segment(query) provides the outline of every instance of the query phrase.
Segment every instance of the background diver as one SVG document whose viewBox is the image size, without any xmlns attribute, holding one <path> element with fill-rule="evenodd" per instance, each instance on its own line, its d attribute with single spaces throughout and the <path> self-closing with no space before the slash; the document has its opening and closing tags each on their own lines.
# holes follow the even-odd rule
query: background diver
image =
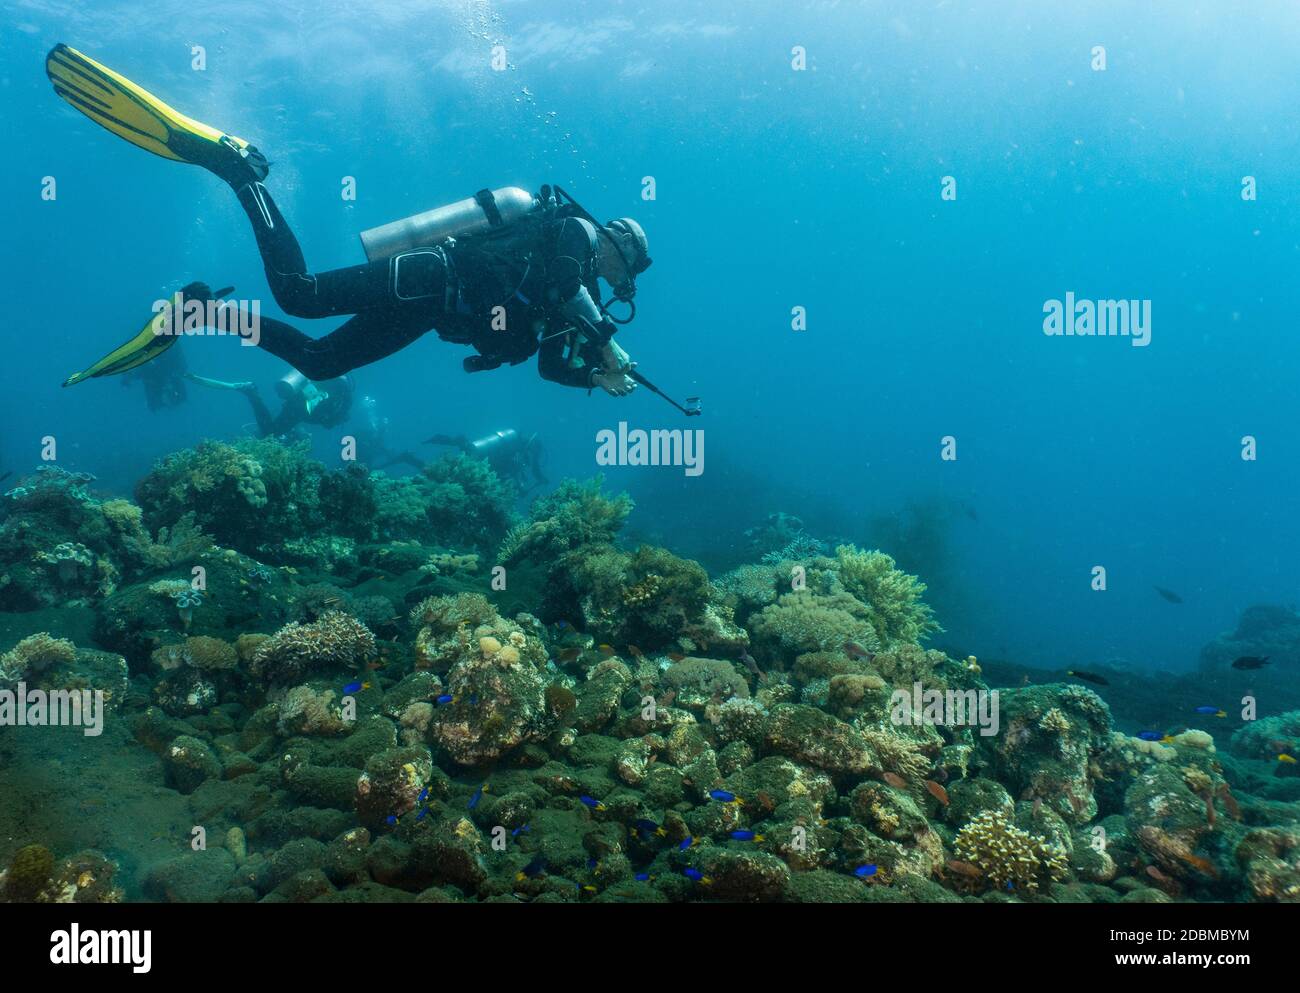
<svg viewBox="0 0 1300 993">
<path fill-rule="evenodd" d="M 179 348 L 171 348 L 159 354 L 155 360 L 135 367 L 125 373 L 122 380 L 123 386 L 128 386 L 137 381 L 143 386 L 148 408 L 151 412 L 179 406 L 187 399 L 186 379 L 188 375 L 186 362 L 183 350 Z"/>
<path fill-rule="evenodd" d="M 273 415 L 254 382 L 227 382 L 189 373 L 186 378 L 208 388 L 238 391 L 248 399 L 253 412 L 259 437 L 288 437 L 301 425 L 310 424 L 330 428 L 343 424 L 351 415 L 354 393 L 351 378 L 346 376 L 319 383 L 309 381 L 294 369 L 276 383 L 276 391 L 282 402 L 279 412 Z"/>
<path fill-rule="evenodd" d="M 538 434 L 523 435 L 511 428 L 497 431 L 478 439 L 471 440 L 463 436 L 436 434 L 427 439 L 425 443 L 451 446 L 473 457 L 485 458 L 499 477 L 514 481 L 523 493 L 548 483 L 542 467 L 543 447 Z"/>
<path fill-rule="evenodd" d="M 202 166 L 230 184 L 249 218 L 276 303 L 288 314 L 305 318 L 356 315 L 328 335 L 315 339 L 278 320 L 261 316 L 259 345 L 313 380 L 330 380 L 399 351 L 432 329 L 444 340 L 471 345 L 479 352 L 463 361 L 467 372 L 518 364 L 537 354 L 540 375 L 560 384 L 625 396 L 635 390 L 634 363 L 612 339 L 618 325 L 600 301 L 599 277 L 614 287 L 614 298 L 632 306 L 636 277 L 651 264 L 645 232 L 631 217 L 600 224 L 559 188 L 543 187 L 537 197 L 515 188 L 480 192 L 474 199 L 363 233 L 368 263 L 310 274 L 300 246 L 264 184 L 270 164 L 252 144 L 184 116 L 133 83 L 75 49 L 59 44 L 48 54 L 46 68 L 57 94 L 91 119 L 126 140 L 161 157 Z M 190 284 L 191 298 L 211 299 L 206 285 Z"/>
</svg>

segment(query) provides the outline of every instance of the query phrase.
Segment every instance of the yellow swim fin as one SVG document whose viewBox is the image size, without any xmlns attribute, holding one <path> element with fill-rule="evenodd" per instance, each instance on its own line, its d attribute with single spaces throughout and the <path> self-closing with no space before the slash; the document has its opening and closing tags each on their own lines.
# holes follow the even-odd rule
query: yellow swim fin
<svg viewBox="0 0 1300 993">
<path fill-rule="evenodd" d="M 117 73 L 75 49 L 59 43 L 47 55 L 46 70 L 57 94 L 92 120 L 127 141 L 164 158 L 200 165 L 235 185 L 265 179 L 269 168 L 266 158 L 248 142 L 190 118 Z"/>
<path fill-rule="evenodd" d="M 164 333 L 168 325 L 168 317 L 175 305 L 175 297 L 166 306 L 150 317 L 138 333 L 85 370 L 69 376 L 62 385 L 68 387 L 89 379 L 121 374 L 157 358 L 177 341 L 180 335 L 175 333 Z M 198 284 L 191 284 L 179 292 L 183 299 L 207 299 L 197 291 Z M 221 299 L 233 292 L 234 287 L 228 287 L 210 295 L 210 299 Z"/>
</svg>

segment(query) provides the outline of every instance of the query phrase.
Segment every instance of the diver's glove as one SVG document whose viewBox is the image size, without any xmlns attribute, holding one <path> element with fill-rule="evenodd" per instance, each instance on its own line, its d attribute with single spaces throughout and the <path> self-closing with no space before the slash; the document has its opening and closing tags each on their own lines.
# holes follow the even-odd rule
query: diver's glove
<svg viewBox="0 0 1300 993">
<path fill-rule="evenodd" d="M 612 396 L 619 397 L 627 396 L 636 389 L 636 383 L 624 370 L 616 370 L 607 372 L 597 368 L 592 371 L 590 381 L 593 386 L 599 386 Z"/>
</svg>

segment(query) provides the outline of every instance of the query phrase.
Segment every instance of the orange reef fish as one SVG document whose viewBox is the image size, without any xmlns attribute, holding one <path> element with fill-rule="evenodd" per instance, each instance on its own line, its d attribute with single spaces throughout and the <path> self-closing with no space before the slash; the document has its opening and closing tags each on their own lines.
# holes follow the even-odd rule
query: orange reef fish
<svg viewBox="0 0 1300 993">
<path fill-rule="evenodd" d="M 900 776 L 891 772 L 883 772 L 882 777 L 883 781 L 894 788 L 901 789 L 907 788 L 907 782 Z"/>
<path fill-rule="evenodd" d="M 928 779 L 924 781 L 924 785 L 928 792 L 938 800 L 945 807 L 949 805 L 949 799 L 946 791 L 944 787 L 935 781 Z"/>
</svg>

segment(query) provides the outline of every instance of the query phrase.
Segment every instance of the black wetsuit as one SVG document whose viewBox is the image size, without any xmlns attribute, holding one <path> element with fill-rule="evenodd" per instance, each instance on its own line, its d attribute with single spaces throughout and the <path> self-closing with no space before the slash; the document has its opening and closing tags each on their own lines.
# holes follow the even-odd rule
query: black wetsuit
<svg viewBox="0 0 1300 993">
<path fill-rule="evenodd" d="M 539 353 L 539 371 L 545 379 L 566 385 L 590 389 L 593 369 L 599 364 L 597 343 L 562 333 L 575 314 L 590 319 L 607 341 L 615 326 L 596 310 L 596 231 L 590 223 L 573 215 L 525 224 L 514 237 L 467 239 L 453 246 L 416 249 L 386 259 L 314 274 L 309 272 L 299 244 L 264 185 L 253 182 L 236 191 L 251 222 L 274 299 L 286 313 L 303 318 L 356 315 L 339 328 L 320 338 L 311 338 L 286 323 L 261 316 L 259 346 L 290 364 L 312 380 L 331 379 L 395 353 L 433 329 L 445 340 L 474 346 L 482 357 L 473 368 L 485 369 L 522 362 Z M 504 331 L 492 328 L 495 307 L 504 307 Z"/>
</svg>

